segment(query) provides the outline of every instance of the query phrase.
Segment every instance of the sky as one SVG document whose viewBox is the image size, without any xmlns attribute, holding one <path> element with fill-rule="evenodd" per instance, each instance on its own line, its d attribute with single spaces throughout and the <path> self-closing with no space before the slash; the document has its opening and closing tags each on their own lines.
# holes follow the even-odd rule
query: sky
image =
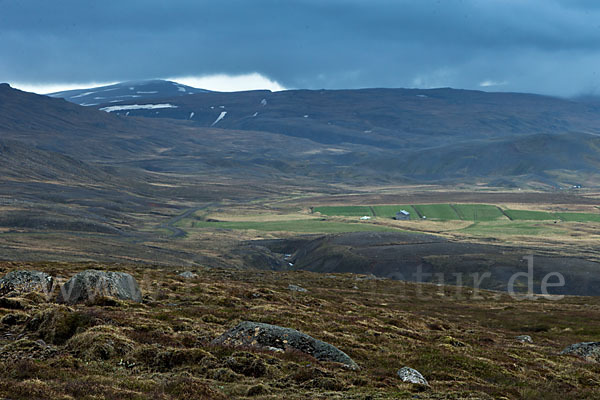
<svg viewBox="0 0 600 400">
<path fill-rule="evenodd" d="M 131 80 L 152 79 L 169 79 L 205 89 L 228 91 L 255 89 L 340 89 L 374 87 L 404 87 L 421 88 L 448 87 L 494 91 L 530 92 L 559 96 L 600 94 L 600 0 L 201 0 L 0 0 L 0 81 L 22 89 L 43 93 Z"/>
</svg>

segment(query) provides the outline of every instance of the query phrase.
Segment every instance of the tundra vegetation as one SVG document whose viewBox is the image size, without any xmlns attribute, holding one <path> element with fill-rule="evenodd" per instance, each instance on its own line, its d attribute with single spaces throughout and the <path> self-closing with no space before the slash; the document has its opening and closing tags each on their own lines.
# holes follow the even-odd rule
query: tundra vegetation
<svg viewBox="0 0 600 400">
<path fill-rule="evenodd" d="M 196 276 L 185 278 L 172 268 L 155 266 L 60 263 L 5 263 L 0 264 L 3 272 L 19 269 L 36 269 L 56 278 L 56 287 L 83 270 L 119 270 L 134 276 L 144 294 L 142 303 L 106 298 L 69 305 L 56 304 L 54 298 L 32 293 L 3 298 L 0 304 L 1 329 L 0 396 L 13 399 L 177 399 L 257 398 L 262 399 L 377 399 L 418 398 L 446 399 L 467 398 L 490 399 L 578 399 L 600 397 L 598 376 L 600 364 L 561 351 L 574 343 L 594 341 L 600 333 L 600 299 L 593 297 L 566 297 L 558 302 L 540 298 L 519 302 L 504 294 L 482 291 L 473 299 L 468 291 L 457 297 L 455 287 L 410 283 L 353 274 L 325 274 L 297 271 L 282 272 L 211 268 L 192 268 Z M 272 351 L 215 344 L 214 340 L 245 320 L 292 328 L 337 347 L 358 363 L 359 369 L 345 368 L 343 364 L 321 361 L 299 351 Z M 405 382 L 408 367 L 420 372 L 429 386 Z M 290 291 L 287 286 L 300 283 L 306 292 Z M 531 341 L 517 338 L 530 335 Z"/>
</svg>

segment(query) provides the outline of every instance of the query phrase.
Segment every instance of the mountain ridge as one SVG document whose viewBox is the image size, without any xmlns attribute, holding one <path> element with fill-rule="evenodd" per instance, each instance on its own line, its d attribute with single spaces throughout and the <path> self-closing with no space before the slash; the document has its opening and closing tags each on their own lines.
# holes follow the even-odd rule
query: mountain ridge
<svg viewBox="0 0 600 400">
<path fill-rule="evenodd" d="M 84 161 L 101 161 L 107 165 L 114 163 L 153 172 L 219 171 L 227 175 L 254 174 L 259 179 L 276 176 L 305 176 L 316 181 L 361 184 L 369 180 L 377 182 L 468 182 L 475 179 L 515 186 L 526 185 L 528 181 L 537 181 L 548 188 L 584 182 L 588 186 L 597 183 L 600 148 L 594 135 L 600 135 L 600 107 L 569 100 L 530 94 L 498 93 L 449 89 L 371 89 L 326 91 L 252 91 L 232 93 L 206 92 L 155 99 L 158 105 L 165 104 L 167 108 L 136 109 L 137 102 L 121 102 L 117 107 L 130 107 L 125 110 L 101 111 L 107 104 L 84 107 L 58 99 L 9 90 L 5 84 L 0 91 L 0 129 L 6 139 L 24 140 L 42 149 L 61 152 Z M 586 178 L 573 183 L 573 175 L 585 174 Z"/>
<path fill-rule="evenodd" d="M 178 96 L 182 96 L 197 93 L 206 93 L 210 91 L 196 88 L 172 81 L 158 80 L 141 80 L 127 81 L 109 85 L 100 86 L 84 89 L 79 89 L 50 93 L 46 96 L 57 98 L 64 98 L 68 101 L 84 106 L 94 106 L 107 103 L 114 104 L 134 99 L 146 100 L 156 98 Z"/>
</svg>

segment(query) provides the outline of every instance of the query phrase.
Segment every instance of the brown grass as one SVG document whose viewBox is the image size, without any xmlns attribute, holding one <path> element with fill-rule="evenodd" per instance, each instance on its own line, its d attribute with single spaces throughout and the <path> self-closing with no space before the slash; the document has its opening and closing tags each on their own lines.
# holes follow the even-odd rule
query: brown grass
<svg viewBox="0 0 600 400">
<path fill-rule="evenodd" d="M 543 300 L 519 302 L 506 296 L 484 291 L 480 300 L 469 299 L 466 288 L 461 299 L 456 297 L 456 288 L 381 280 L 356 281 L 354 274 L 336 274 L 332 277 L 304 272 L 243 271 L 220 269 L 198 269 L 199 278 L 183 281 L 172 269 L 119 266 L 120 270 L 134 274 L 149 300 L 143 304 L 81 305 L 66 309 L 46 303 L 28 303 L 22 312 L 29 316 L 52 314 L 55 318 L 47 318 L 44 330 L 26 322 L 0 326 L 4 360 L 0 361 L 0 396 L 18 399 L 41 398 L 168 399 L 191 398 L 256 398 L 267 399 L 346 398 L 350 399 L 414 397 L 443 399 L 470 398 L 554 398 L 569 399 L 600 397 L 599 365 L 558 354 L 568 344 L 596 339 L 600 334 L 600 298 L 568 297 L 558 302 Z M 243 319 L 295 328 L 340 347 L 362 367 L 356 373 L 294 353 L 276 353 L 209 346 L 210 341 Z M 427 391 L 399 382 L 395 371 L 406 365 L 418 369 L 429 381 L 433 389 Z M 53 322 L 63 324 L 70 320 L 75 325 L 74 334 L 66 341 L 46 342 L 48 349 L 35 345 L 35 340 L 57 330 Z M 36 264 L 35 268 L 68 276 L 90 265 L 62 264 Z M 513 338 L 523 333 L 533 336 L 534 344 L 522 344 Z M 308 293 L 291 292 L 287 288 L 289 282 L 301 283 Z M 30 340 L 10 347 L 19 334 Z M 0 308 L 0 317 L 15 311 Z M 80 324 L 83 315 L 91 316 Z"/>
</svg>

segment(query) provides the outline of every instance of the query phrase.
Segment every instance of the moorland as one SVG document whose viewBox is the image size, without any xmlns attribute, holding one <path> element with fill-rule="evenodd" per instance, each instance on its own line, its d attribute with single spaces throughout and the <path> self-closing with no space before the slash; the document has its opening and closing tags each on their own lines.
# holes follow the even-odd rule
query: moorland
<svg viewBox="0 0 600 400">
<path fill-rule="evenodd" d="M 113 300 L 66 306 L 36 295 L 16 296 L 1 303 L 3 368 L 0 393 L 10 398 L 309 398 L 593 398 L 598 395 L 597 363 L 559 353 L 568 344 L 597 339 L 599 281 L 600 187 L 598 164 L 600 107 L 594 102 L 515 93 L 490 93 L 449 89 L 409 90 L 306 91 L 219 93 L 178 86 L 174 82 L 152 81 L 41 96 L 0 85 L 0 250 L 3 272 L 31 268 L 53 275 L 59 283 L 85 268 L 128 272 L 139 281 L 145 298 L 141 303 Z M 293 352 L 277 353 L 213 346 L 210 341 L 244 319 L 295 328 L 339 347 L 357 362 L 361 371 L 351 371 Z M 528 271 L 527 256 L 534 256 L 533 293 L 524 301 L 505 293 L 511 276 Z M 395 373 L 402 366 L 417 368 L 429 381 L 429 388 L 405 384 Z M 556 272 L 563 275 L 566 284 L 552 288 L 551 294 L 564 296 L 557 300 L 540 293 L 545 275 Z M 393 219 L 400 209 L 410 212 L 409 220 Z M 518 280 L 516 291 L 528 291 L 528 281 Z M 533 344 L 515 340 L 518 335 L 532 335 Z M 195 279 L 179 277 L 181 271 L 195 272 Z M 291 291 L 289 284 L 305 287 L 306 292 Z"/>
</svg>

